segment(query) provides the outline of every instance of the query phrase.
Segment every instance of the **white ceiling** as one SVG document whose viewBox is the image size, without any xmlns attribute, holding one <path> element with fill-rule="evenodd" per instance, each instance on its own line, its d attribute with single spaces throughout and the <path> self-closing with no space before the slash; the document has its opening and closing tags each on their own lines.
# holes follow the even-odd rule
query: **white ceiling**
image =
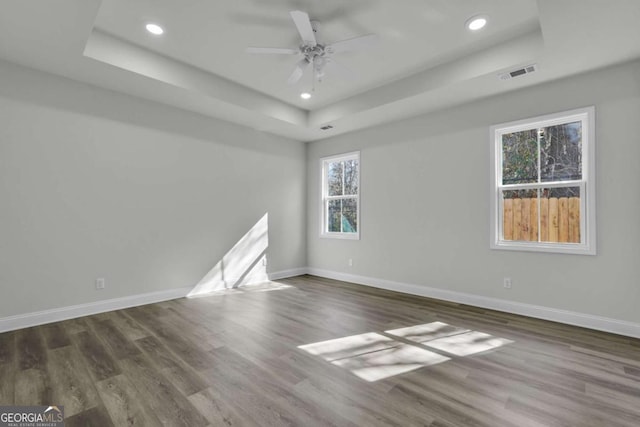
<svg viewBox="0 0 640 427">
<path fill-rule="evenodd" d="M 104 0 L 96 19 L 95 28 L 137 45 L 241 84 L 302 108 L 310 109 L 329 104 L 427 68 L 444 59 L 458 56 L 480 46 L 535 29 L 538 25 L 536 0 L 484 0 L 480 10 L 477 0 L 432 1 L 427 9 L 424 0 L 402 0 L 402 7 L 388 0 L 364 0 L 283 1 L 241 0 L 214 2 L 209 0 L 189 1 L 186 8 L 182 1 L 168 0 Z M 352 70 L 357 76 L 352 82 L 338 76 L 327 76 L 324 83 L 318 84 L 313 99 L 303 102 L 298 95 L 312 86 L 310 74 L 295 86 L 286 85 L 286 81 L 299 57 L 272 55 L 251 55 L 244 52 L 247 46 L 262 46 L 295 48 L 300 45 L 300 38 L 288 11 L 300 9 L 307 12 L 311 18 L 321 21 L 317 39 L 330 43 L 374 32 L 380 36 L 380 43 L 370 51 L 337 55 L 336 59 Z M 493 23 L 486 30 L 473 34 L 464 28 L 464 23 L 470 16 L 480 12 L 490 15 Z M 144 29 L 145 21 L 160 22 L 167 32 L 163 37 L 150 36 Z"/>
<path fill-rule="evenodd" d="M 244 0 L 222 1 L 200 0 L 4 0 L 0 5 L 0 58 L 113 90 L 119 91 L 302 141 L 310 141 L 411 116 L 640 57 L 640 0 L 357 0 Z M 303 10 L 320 23 L 317 39 L 327 43 L 371 33 L 379 34 L 380 42 L 368 51 L 335 54 L 335 59 L 355 72 L 354 80 L 327 73 L 322 82 L 316 84 L 312 100 L 302 101 L 298 95 L 313 88 L 310 75 L 291 87 L 285 82 L 299 58 L 295 56 L 253 55 L 244 52 L 246 46 L 297 47 L 301 42 L 289 14 L 290 10 Z M 505 82 L 498 78 L 498 73 L 537 62 L 538 72 Z M 473 34 L 464 27 L 466 19 L 479 13 L 489 17 L 487 28 Z M 147 22 L 157 22 L 167 30 L 163 36 L 152 36 L 143 29 Z M 330 132 L 319 129 L 324 123 L 335 126 Z"/>
</svg>

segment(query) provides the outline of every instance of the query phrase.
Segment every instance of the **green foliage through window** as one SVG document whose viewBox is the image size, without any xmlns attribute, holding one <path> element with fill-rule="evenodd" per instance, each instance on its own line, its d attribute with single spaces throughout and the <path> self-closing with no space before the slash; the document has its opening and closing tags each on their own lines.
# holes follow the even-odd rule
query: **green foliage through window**
<svg viewBox="0 0 640 427">
<path fill-rule="evenodd" d="M 582 133 L 581 122 L 573 122 L 564 124 L 502 134 L 502 157 L 503 161 L 502 178 L 502 185 L 581 180 L 582 176 Z M 574 197 L 573 188 L 550 188 L 541 197 Z M 537 190 L 521 190 L 509 192 L 507 198 L 537 197 Z"/>
<path fill-rule="evenodd" d="M 492 127 L 492 157 L 491 170 L 494 199 L 491 208 L 491 247 L 495 249 L 519 250 L 579 254 L 595 254 L 595 184 L 593 177 L 595 167 L 594 156 L 594 107 L 584 108 L 496 125 Z"/>
<path fill-rule="evenodd" d="M 323 171 L 325 182 L 324 196 L 325 210 L 324 233 L 358 233 L 358 203 L 359 181 L 359 159 L 357 155 L 350 155 L 342 158 L 338 158 L 323 161 Z"/>
</svg>

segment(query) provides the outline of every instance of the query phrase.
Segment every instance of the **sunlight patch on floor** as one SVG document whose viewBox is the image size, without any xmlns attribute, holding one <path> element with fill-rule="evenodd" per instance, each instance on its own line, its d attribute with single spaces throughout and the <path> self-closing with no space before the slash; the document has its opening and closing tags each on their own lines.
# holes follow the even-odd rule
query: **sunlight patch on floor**
<svg viewBox="0 0 640 427">
<path fill-rule="evenodd" d="M 420 343 L 433 340 L 437 338 L 449 336 L 462 333 L 469 332 L 470 330 L 449 325 L 440 321 L 426 324 L 418 325 L 397 329 L 385 331 L 388 334 L 400 337 Z"/>
<path fill-rule="evenodd" d="M 276 282 L 270 281 L 256 284 L 246 285 L 238 288 L 245 293 L 262 292 L 266 292 L 294 288 L 294 286 Z"/>
<path fill-rule="evenodd" d="M 390 348 L 401 344 L 392 339 L 376 333 L 367 333 L 363 334 L 315 343 L 297 347 L 311 354 L 322 357 L 326 361 L 332 361 Z"/>
<path fill-rule="evenodd" d="M 348 370 L 357 376 L 367 381 L 371 382 L 386 378 L 445 361 L 450 359 L 441 355 L 410 345 L 404 344 L 378 333 L 365 333 L 357 335 L 300 346 L 299 348 L 313 355 L 318 356 L 335 365 Z"/>
<path fill-rule="evenodd" d="M 312 355 L 320 357 L 326 361 L 345 369 L 364 380 L 372 382 L 448 361 L 455 357 L 465 357 L 496 349 L 514 342 L 485 333 L 449 325 L 443 322 L 433 322 L 427 324 L 417 325 L 385 331 L 385 334 L 372 332 L 325 341 L 299 346 L 298 348 Z M 403 339 L 417 343 L 413 344 L 399 341 Z"/>
<path fill-rule="evenodd" d="M 267 281 L 262 283 L 245 285 L 235 288 L 217 290 L 201 295 L 190 296 L 190 298 L 208 297 L 222 295 L 224 295 L 254 293 L 267 292 L 279 290 L 296 289 L 294 286 L 271 281 Z"/>
<path fill-rule="evenodd" d="M 492 335 L 467 329 L 457 327 L 441 322 L 430 322 L 432 323 L 411 326 L 409 327 L 386 331 L 387 334 L 396 336 L 420 343 L 426 346 L 448 353 L 458 356 L 467 356 L 494 349 L 513 342 L 509 340 L 492 336 Z"/>
<path fill-rule="evenodd" d="M 469 332 L 433 340 L 423 344 L 429 347 L 461 357 L 480 353 L 498 348 L 514 342 L 509 340 L 492 336 L 492 335 L 480 332 L 472 331 Z"/>
<path fill-rule="evenodd" d="M 355 375 L 367 381 L 372 382 L 408 372 L 424 367 L 448 361 L 450 358 L 441 355 L 412 345 L 404 344 L 399 344 L 398 346 L 382 350 L 372 352 L 334 361 L 331 363 L 349 370 Z"/>
</svg>

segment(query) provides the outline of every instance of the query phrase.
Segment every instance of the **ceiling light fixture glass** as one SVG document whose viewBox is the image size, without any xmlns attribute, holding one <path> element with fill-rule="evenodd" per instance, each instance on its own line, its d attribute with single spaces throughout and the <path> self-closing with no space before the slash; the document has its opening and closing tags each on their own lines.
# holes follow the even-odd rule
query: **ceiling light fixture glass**
<svg viewBox="0 0 640 427">
<path fill-rule="evenodd" d="M 303 92 L 305 93 L 301 93 L 300 96 L 302 99 L 307 100 L 311 98 L 311 94 L 307 92 Z"/>
<path fill-rule="evenodd" d="M 160 35 L 164 33 L 164 29 L 158 25 L 156 24 L 150 23 L 146 25 L 146 30 L 150 33 L 156 35 Z"/>
<path fill-rule="evenodd" d="M 476 31 L 481 29 L 484 28 L 487 23 L 487 17 L 485 16 L 474 16 L 467 20 L 465 24 L 466 28 L 472 31 Z"/>
</svg>

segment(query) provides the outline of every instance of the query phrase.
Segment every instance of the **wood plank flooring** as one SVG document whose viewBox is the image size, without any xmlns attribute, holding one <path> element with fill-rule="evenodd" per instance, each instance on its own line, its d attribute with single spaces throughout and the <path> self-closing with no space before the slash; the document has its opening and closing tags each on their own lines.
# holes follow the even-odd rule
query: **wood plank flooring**
<svg viewBox="0 0 640 427">
<path fill-rule="evenodd" d="M 65 405 L 66 426 L 418 426 L 443 427 L 640 426 L 640 340 L 477 308 L 396 293 L 310 276 L 302 276 L 268 284 L 196 299 L 181 299 L 0 334 L 0 405 Z"/>
</svg>

